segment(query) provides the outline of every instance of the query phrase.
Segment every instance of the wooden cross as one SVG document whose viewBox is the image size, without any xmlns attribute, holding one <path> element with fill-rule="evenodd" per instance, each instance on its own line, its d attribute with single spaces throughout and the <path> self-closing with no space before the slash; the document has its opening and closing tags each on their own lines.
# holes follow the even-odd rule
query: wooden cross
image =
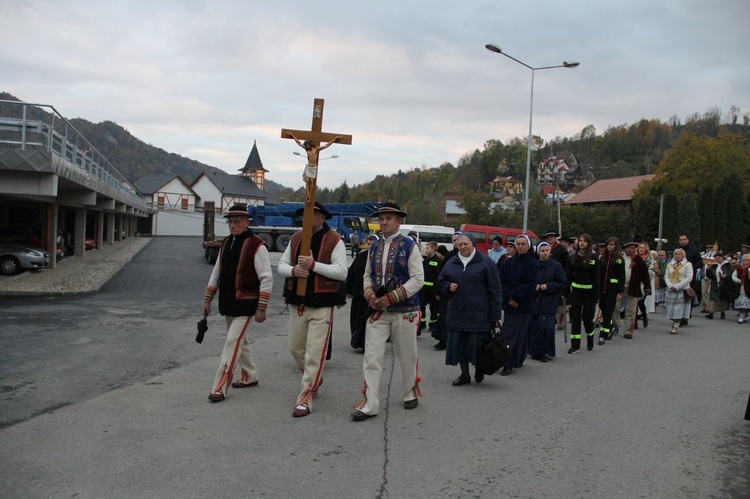
<svg viewBox="0 0 750 499">
<path fill-rule="evenodd" d="M 306 189 L 305 206 L 303 217 L 301 245 L 299 255 L 311 255 L 312 226 L 317 178 L 317 166 L 319 162 L 318 153 L 321 142 L 351 145 L 353 136 L 340 134 L 323 132 L 322 127 L 324 99 L 316 98 L 314 104 L 311 131 L 281 129 L 281 139 L 294 139 L 311 142 L 314 149 L 314 165 L 316 172 L 312 177 L 305 176 Z M 297 295 L 304 296 L 306 290 L 307 278 L 298 278 Z M 291 262 L 293 266 L 297 262 Z M 308 163 L 313 163 L 312 159 Z"/>
</svg>

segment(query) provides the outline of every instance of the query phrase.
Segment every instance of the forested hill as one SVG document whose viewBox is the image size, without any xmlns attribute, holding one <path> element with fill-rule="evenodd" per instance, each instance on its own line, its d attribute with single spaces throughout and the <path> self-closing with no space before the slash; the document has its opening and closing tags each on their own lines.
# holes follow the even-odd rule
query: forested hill
<svg viewBox="0 0 750 499">
<path fill-rule="evenodd" d="M 68 119 L 92 144 L 102 154 L 124 175 L 132 182 L 144 176 L 159 174 L 180 174 L 189 184 L 202 172 L 221 171 L 217 168 L 182 156 L 148 144 L 135 137 L 121 126 L 111 121 L 93 123 L 81 118 Z M 29 113 L 31 119 L 43 119 L 49 123 L 48 113 L 41 108 L 32 108 Z M 284 189 L 282 185 L 266 179 L 266 190 L 273 195 Z M 0 105 L 0 116 L 12 116 L 11 105 Z M 0 91 L 0 100 L 20 100 L 10 94 Z M 242 164 L 237 166 L 238 171 L 244 164 L 244 160 Z M 248 147 L 249 155 L 251 143 Z"/>
<path fill-rule="evenodd" d="M 682 119 L 674 115 L 666 124 L 656 119 L 642 119 L 636 123 L 613 126 L 600 133 L 591 125 L 584 127 L 581 132 L 569 138 L 556 137 L 550 141 L 537 136 L 532 137 L 532 176 L 539 161 L 565 151 L 572 152 L 580 163 L 591 165 L 595 179 L 617 178 L 654 172 L 673 144 L 685 133 L 716 138 L 722 132 L 738 133 L 747 140 L 750 135 L 750 112 L 742 114 L 736 105 L 724 112 L 715 107 L 702 114 L 694 113 Z M 334 189 L 321 189 L 317 198 L 323 202 L 395 199 L 412 205 L 413 221 L 424 223 L 435 223 L 439 220 L 437 206 L 444 193 L 470 194 L 486 192 L 488 183 L 498 175 L 524 179 L 527 145 L 525 137 L 516 137 L 504 144 L 500 140 L 489 139 L 479 148 L 467 152 L 454 163 L 457 158 L 446 158 L 442 165 L 422 165 L 387 176 L 379 175 L 369 182 L 354 186 L 344 184 Z M 202 172 L 219 169 L 145 143 L 114 122 L 91 123 L 82 117 L 70 120 L 114 166 L 132 181 L 147 175 L 168 173 L 179 174 L 189 183 Z M 278 198 L 301 201 L 305 197 L 302 189 L 293 190 L 267 179 L 267 191 Z M 30 112 L 32 118 L 47 113 L 37 107 Z M 8 93 L 0 92 L 0 99 L 20 100 Z M 0 115 L 5 116 L 8 106 L 0 105 Z"/>
</svg>

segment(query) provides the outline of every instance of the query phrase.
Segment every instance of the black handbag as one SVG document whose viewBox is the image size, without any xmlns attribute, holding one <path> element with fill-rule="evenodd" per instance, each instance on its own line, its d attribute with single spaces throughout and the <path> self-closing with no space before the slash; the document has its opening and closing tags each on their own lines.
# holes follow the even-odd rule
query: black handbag
<svg viewBox="0 0 750 499">
<path fill-rule="evenodd" d="M 492 375 L 504 366 L 507 361 L 509 356 L 508 347 L 509 341 L 500 326 L 496 326 L 488 335 L 487 340 L 483 348 L 478 354 L 476 368 L 478 372 L 487 375 Z"/>
<path fill-rule="evenodd" d="M 202 320 L 198 321 L 197 326 L 197 334 L 195 340 L 199 344 L 203 342 L 205 331 L 206 333 L 208 329 L 206 316 Z"/>
</svg>

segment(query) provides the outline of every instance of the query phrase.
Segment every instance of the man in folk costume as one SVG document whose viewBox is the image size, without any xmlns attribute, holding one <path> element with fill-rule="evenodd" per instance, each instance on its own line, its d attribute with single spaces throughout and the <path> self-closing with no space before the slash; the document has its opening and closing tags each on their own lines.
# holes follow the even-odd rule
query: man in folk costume
<svg viewBox="0 0 750 499">
<path fill-rule="evenodd" d="M 313 399 L 323 381 L 322 374 L 330 340 L 335 308 L 339 303 L 339 288 L 347 273 L 346 248 L 341 236 L 326 223 L 332 216 L 321 203 L 315 201 L 310 255 L 299 255 L 303 232 L 294 233 L 278 265 L 279 274 L 286 278 L 284 296 L 290 310 L 289 349 L 294 359 L 302 372 L 301 390 L 293 412 L 293 417 L 303 417 L 311 413 Z M 297 280 L 304 277 L 308 279 L 304 296 L 297 295 Z M 303 207 L 296 213 L 302 217 L 304 211 Z"/>
<path fill-rule="evenodd" d="M 266 309 L 272 291 L 273 277 L 267 248 L 264 242 L 249 229 L 250 218 L 247 209 L 240 204 L 231 207 L 225 218 L 230 229 L 230 235 L 222 241 L 218 257 L 205 292 L 203 306 L 203 315 L 208 316 L 211 312 L 211 303 L 217 291 L 219 292 L 219 312 L 226 317 L 228 332 L 219 367 L 209 399 L 213 402 L 219 402 L 225 399 L 230 385 L 236 389 L 258 385 L 258 375 L 250 355 L 250 346 L 247 331 L 254 317 L 259 324 L 266 320 Z M 235 364 L 239 363 L 241 375 L 239 380 L 232 382 Z"/>
<path fill-rule="evenodd" d="M 399 233 L 399 228 L 407 214 L 395 203 L 387 202 L 372 215 L 378 218 L 383 236 L 378 242 L 370 246 L 364 277 L 364 296 L 374 311 L 367 323 L 363 367 L 364 380 L 362 400 L 357 404 L 351 414 L 352 420 L 361 421 L 377 415 L 379 410 L 379 387 L 387 339 L 391 338 L 395 355 L 399 358 L 403 377 L 403 391 L 401 397 L 406 410 L 417 408 L 419 395 L 420 397 L 417 352 L 417 334 L 420 323 L 420 308 L 418 294 L 423 285 L 424 277 L 422 258 L 416 243 L 410 238 Z"/>
</svg>

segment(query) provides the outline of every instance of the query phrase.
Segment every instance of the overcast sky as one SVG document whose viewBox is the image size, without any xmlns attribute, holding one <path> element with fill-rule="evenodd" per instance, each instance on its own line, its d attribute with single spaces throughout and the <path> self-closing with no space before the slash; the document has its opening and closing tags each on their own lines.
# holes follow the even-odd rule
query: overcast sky
<svg viewBox="0 0 750 499">
<path fill-rule="evenodd" d="M 93 122 L 114 121 L 144 142 L 234 173 L 243 166 L 255 140 L 269 178 L 294 188 L 302 186 L 303 159 L 292 154 L 300 150 L 293 141 L 280 139 L 280 128 L 310 129 L 314 98 L 325 98 L 324 131 L 353 135 L 353 145 L 334 145 L 320 155 L 340 157 L 321 162 L 318 185 L 334 187 L 346 180 L 350 186 L 373 179 L 374 175 L 457 162 L 463 154 L 481 148 L 487 139 L 507 140 L 528 135 L 531 70 L 483 47 L 493 42 L 515 57 L 534 67 L 581 61 L 577 69 L 554 69 L 535 72 L 533 133 L 547 140 L 576 134 L 591 123 L 600 134 L 609 127 L 653 117 L 664 121 L 717 107 L 725 114 L 733 104 L 750 113 L 750 2 L 743 0 L 522 1 L 316 1 L 169 1 L 1 0 L 0 5 L 0 88 L 24 101 L 54 105 L 66 118 L 81 117 Z"/>
</svg>

